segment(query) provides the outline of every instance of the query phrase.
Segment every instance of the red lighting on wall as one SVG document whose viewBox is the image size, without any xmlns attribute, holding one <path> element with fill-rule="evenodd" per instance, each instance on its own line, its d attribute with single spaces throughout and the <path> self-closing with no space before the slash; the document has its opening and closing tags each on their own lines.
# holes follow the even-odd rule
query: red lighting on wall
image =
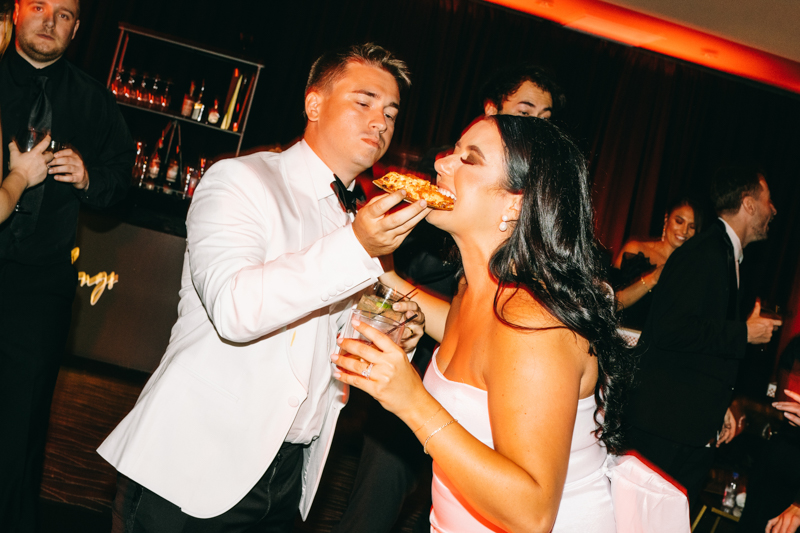
<svg viewBox="0 0 800 533">
<path fill-rule="evenodd" d="M 489 2 L 556 22 L 568 28 L 638 47 L 738 76 L 747 78 L 800 94 L 800 63 L 744 45 L 654 17 L 596 0 L 488 0 Z"/>
</svg>

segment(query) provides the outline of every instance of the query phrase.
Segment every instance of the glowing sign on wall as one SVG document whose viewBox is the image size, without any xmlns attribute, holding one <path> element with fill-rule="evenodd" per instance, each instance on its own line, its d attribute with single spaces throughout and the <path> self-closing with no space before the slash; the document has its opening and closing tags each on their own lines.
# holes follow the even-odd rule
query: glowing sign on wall
<svg viewBox="0 0 800 533">
<path fill-rule="evenodd" d="M 119 277 L 113 270 L 110 274 L 103 270 L 94 276 L 90 276 L 81 270 L 78 274 L 78 278 L 81 287 L 86 286 L 94 286 L 90 296 L 90 305 L 94 306 L 107 287 L 110 291 L 119 280 Z M 80 255 L 80 249 L 76 246 L 70 253 L 73 265 Z"/>
</svg>

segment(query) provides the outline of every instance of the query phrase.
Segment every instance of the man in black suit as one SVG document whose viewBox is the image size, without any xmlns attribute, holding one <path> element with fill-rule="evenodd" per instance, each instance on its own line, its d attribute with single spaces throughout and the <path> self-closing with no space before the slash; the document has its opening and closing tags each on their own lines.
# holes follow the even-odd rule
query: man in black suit
<svg viewBox="0 0 800 533">
<path fill-rule="evenodd" d="M 51 402 L 71 323 L 72 306 L 78 284 L 77 272 L 71 263 L 80 207 L 105 208 L 121 200 L 127 192 L 136 149 L 114 98 L 106 88 L 63 57 L 80 26 L 80 2 L 76 0 L 16 0 L 14 16 L 15 40 L 0 62 L 0 104 L 4 144 L 16 137 L 18 148 L 22 148 L 29 130 L 50 134 L 53 141 L 69 147 L 58 149 L 49 165 L 48 177 L 40 185 L 28 188 L 21 197 L 17 211 L 0 225 L 0 436 L 0 532 L 36 532 L 37 509 Z M 0 145 L 8 162 L 9 147 Z"/>
<path fill-rule="evenodd" d="M 782 322 L 760 316 L 759 302 L 746 320 L 740 318 L 739 299 L 739 264 L 743 257 L 743 249 L 750 243 L 767 238 L 768 224 L 776 213 L 766 181 L 760 172 L 738 167 L 726 167 L 717 172 L 712 183 L 711 196 L 719 219 L 706 231 L 690 240 L 671 255 L 663 270 L 650 312 L 637 348 L 641 355 L 640 366 L 626 412 L 631 446 L 686 488 L 691 506 L 699 494 L 713 460 L 715 447 L 732 439 L 735 433 L 735 422 L 729 408 L 740 360 L 744 358 L 746 343 L 759 344 L 769 342 L 773 332 Z"/>
</svg>

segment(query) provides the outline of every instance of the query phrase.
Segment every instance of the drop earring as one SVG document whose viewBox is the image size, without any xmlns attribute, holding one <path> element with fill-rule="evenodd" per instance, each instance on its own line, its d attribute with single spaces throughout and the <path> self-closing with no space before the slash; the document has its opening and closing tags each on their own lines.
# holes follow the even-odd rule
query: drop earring
<svg viewBox="0 0 800 533">
<path fill-rule="evenodd" d="M 508 222 L 508 217 L 504 215 L 503 217 L 502 215 L 502 221 L 499 225 L 499 230 L 503 232 L 507 231 L 508 227 L 507 220 Z"/>
</svg>

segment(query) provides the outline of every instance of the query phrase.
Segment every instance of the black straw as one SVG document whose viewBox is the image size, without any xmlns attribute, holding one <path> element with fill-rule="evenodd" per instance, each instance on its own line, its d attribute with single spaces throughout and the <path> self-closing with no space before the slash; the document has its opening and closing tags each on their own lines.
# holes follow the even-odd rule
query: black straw
<svg viewBox="0 0 800 533">
<path fill-rule="evenodd" d="M 401 323 L 394 327 L 385 333 L 388 335 L 390 334 L 400 327 L 415 319 L 418 315 L 419 314 L 414 314 L 413 316 L 407 319 Z"/>
</svg>

